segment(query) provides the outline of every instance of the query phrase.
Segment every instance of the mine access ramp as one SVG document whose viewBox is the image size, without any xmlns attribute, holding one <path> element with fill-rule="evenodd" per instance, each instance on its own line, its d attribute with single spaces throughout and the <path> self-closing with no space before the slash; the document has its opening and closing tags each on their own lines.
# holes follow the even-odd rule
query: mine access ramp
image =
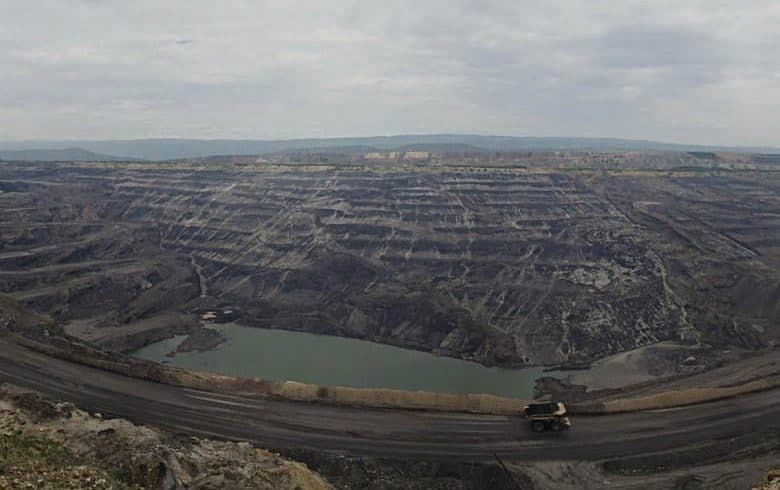
<svg viewBox="0 0 780 490">
<path fill-rule="evenodd" d="M 547 402 L 543 403 L 534 403 L 527 405 L 523 408 L 523 413 L 525 417 L 530 423 L 532 430 L 536 432 L 542 432 L 548 430 L 557 432 L 570 429 L 571 425 L 565 405 L 561 402 Z"/>
</svg>

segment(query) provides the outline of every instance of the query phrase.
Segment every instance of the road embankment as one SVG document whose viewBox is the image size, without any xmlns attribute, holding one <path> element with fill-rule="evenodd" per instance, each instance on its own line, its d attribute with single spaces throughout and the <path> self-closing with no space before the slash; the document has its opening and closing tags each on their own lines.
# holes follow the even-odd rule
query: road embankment
<svg viewBox="0 0 780 490">
<path fill-rule="evenodd" d="M 8 337 L 18 344 L 40 353 L 73 362 L 132 377 L 165 384 L 209 391 L 269 397 L 298 401 L 365 407 L 462 412 L 503 415 L 517 414 L 528 401 L 485 394 L 463 394 L 321 386 L 290 381 L 278 382 L 255 378 L 240 378 L 178 369 L 151 362 L 111 354 L 61 338 L 49 339 L 45 344 L 9 332 Z M 604 402 L 569 403 L 570 413 L 578 415 L 602 415 L 670 408 L 716 401 L 780 387 L 780 376 L 771 376 L 737 386 L 698 388 L 664 392 L 641 397 L 617 399 Z"/>
<path fill-rule="evenodd" d="M 780 376 L 771 376 L 743 384 L 738 386 L 720 387 L 692 388 L 683 390 L 663 392 L 642 397 L 617 399 L 606 402 L 601 405 L 602 413 L 609 414 L 673 408 L 723 400 L 757 392 L 780 388 Z"/>
<path fill-rule="evenodd" d="M 290 381 L 282 382 L 271 381 L 258 378 L 240 378 L 178 369 L 155 363 L 107 353 L 83 344 L 76 344 L 60 338 L 50 339 L 46 342 L 38 342 L 9 332 L 8 337 L 18 344 L 37 352 L 65 360 L 132 377 L 160 383 L 209 391 L 271 397 L 300 401 L 367 407 L 464 412 L 490 414 L 517 414 L 528 401 L 485 394 L 459 394 L 395 390 L 321 386 Z"/>
</svg>

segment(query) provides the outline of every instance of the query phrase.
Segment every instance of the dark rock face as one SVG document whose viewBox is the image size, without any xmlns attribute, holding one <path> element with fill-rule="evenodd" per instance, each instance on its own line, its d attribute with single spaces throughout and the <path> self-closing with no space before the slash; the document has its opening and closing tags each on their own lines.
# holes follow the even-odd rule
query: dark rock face
<svg viewBox="0 0 780 490">
<path fill-rule="evenodd" d="M 362 338 L 500 365 L 586 360 L 666 339 L 700 339 L 703 332 L 753 348 L 766 342 L 766 335 L 741 323 L 716 322 L 705 315 L 729 315 L 728 307 L 709 311 L 693 318 L 688 310 L 697 286 L 678 277 L 686 272 L 674 248 L 677 239 L 665 224 L 679 200 L 657 189 L 660 182 L 694 194 L 699 183 L 657 176 L 646 182 L 643 178 L 519 169 L 386 168 L 379 170 L 341 170 L 330 168 L 218 166 L 177 164 L 36 166 L 19 164 L 0 167 L 0 182 L 7 182 L 0 205 L 5 217 L 0 227 L 0 291 L 62 321 L 89 319 L 97 328 L 127 323 L 177 309 L 191 311 L 228 305 L 241 311 L 241 323 L 266 327 L 301 330 Z M 776 287 L 761 292 L 762 318 L 778 314 L 768 304 L 779 297 L 775 272 L 768 268 L 758 271 L 761 255 L 749 247 L 718 255 L 730 243 L 724 234 L 702 225 L 694 233 L 714 251 L 702 248 L 701 260 L 737 262 L 743 276 L 711 277 L 711 287 L 738 293 L 757 280 Z M 780 222 L 775 221 L 765 244 L 776 247 Z M 648 213 L 639 201 L 660 203 Z M 777 188 L 762 187 L 763 192 L 777 199 Z M 734 208 L 734 219 L 750 210 Z"/>
<path fill-rule="evenodd" d="M 342 455 L 331 455 L 308 450 L 284 451 L 285 456 L 303 462 L 311 469 L 322 475 L 339 488 L 403 489 L 416 490 L 462 490 L 493 489 L 497 490 L 534 489 L 533 481 L 525 474 L 516 469 L 510 473 L 498 463 L 455 463 L 346 457 Z"/>
</svg>

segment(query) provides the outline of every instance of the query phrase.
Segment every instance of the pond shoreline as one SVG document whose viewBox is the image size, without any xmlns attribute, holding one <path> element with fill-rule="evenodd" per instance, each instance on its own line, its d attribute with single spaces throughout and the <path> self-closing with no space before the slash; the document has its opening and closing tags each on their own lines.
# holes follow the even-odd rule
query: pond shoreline
<svg viewBox="0 0 780 490">
<path fill-rule="evenodd" d="M 181 347 L 188 342 L 187 336 L 181 335 L 148 345 L 129 354 L 139 358 L 163 363 L 175 367 L 232 376 L 257 377 L 279 381 L 291 381 L 329 386 L 340 386 L 448 393 L 483 393 L 529 399 L 533 398 L 537 378 L 558 374 L 546 372 L 539 366 L 518 368 L 490 367 L 471 361 L 439 355 L 431 352 L 409 349 L 357 339 L 277 329 L 266 329 L 227 322 L 210 324 L 206 328 L 220 333 L 227 340 L 217 343 L 210 336 L 204 351 L 197 345 L 188 345 L 186 350 Z"/>
</svg>

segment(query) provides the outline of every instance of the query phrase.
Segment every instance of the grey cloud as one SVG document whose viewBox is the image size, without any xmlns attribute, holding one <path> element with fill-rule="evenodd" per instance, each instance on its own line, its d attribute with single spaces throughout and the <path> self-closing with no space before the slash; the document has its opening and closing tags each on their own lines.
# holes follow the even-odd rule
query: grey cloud
<svg viewBox="0 0 780 490">
<path fill-rule="evenodd" d="M 357 135 L 421 132 L 473 132 L 518 135 L 528 134 L 633 137 L 691 142 L 766 145 L 777 144 L 777 129 L 766 124 L 780 109 L 780 63 L 775 54 L 780 43 L 780 8 L 774 0 L 753 0 L 749 8 L 722 0 L 580 2 L 575 0 L 471 2 L 467 0 L 290 2 L 141 0 L 126 2 L 0 0 L 4 16 L 0 29 L 0 139 L 127 138 L 156 136 L 260 138 Z"/>
<path fill-rule="evenodd" d="M 683 26 L 675 28 L 655 25 L 634 25 L 629 27 L 621 27 L 610 31 L 596 41 L 594 48 L 598 51 L 607 66 L 623 68 L 658 68 L 687 66 L 706 67 L 712 65 L 720 66 L 725 60 L 724 44 L 713 34 L 696 32 Z"/>
</svg>

